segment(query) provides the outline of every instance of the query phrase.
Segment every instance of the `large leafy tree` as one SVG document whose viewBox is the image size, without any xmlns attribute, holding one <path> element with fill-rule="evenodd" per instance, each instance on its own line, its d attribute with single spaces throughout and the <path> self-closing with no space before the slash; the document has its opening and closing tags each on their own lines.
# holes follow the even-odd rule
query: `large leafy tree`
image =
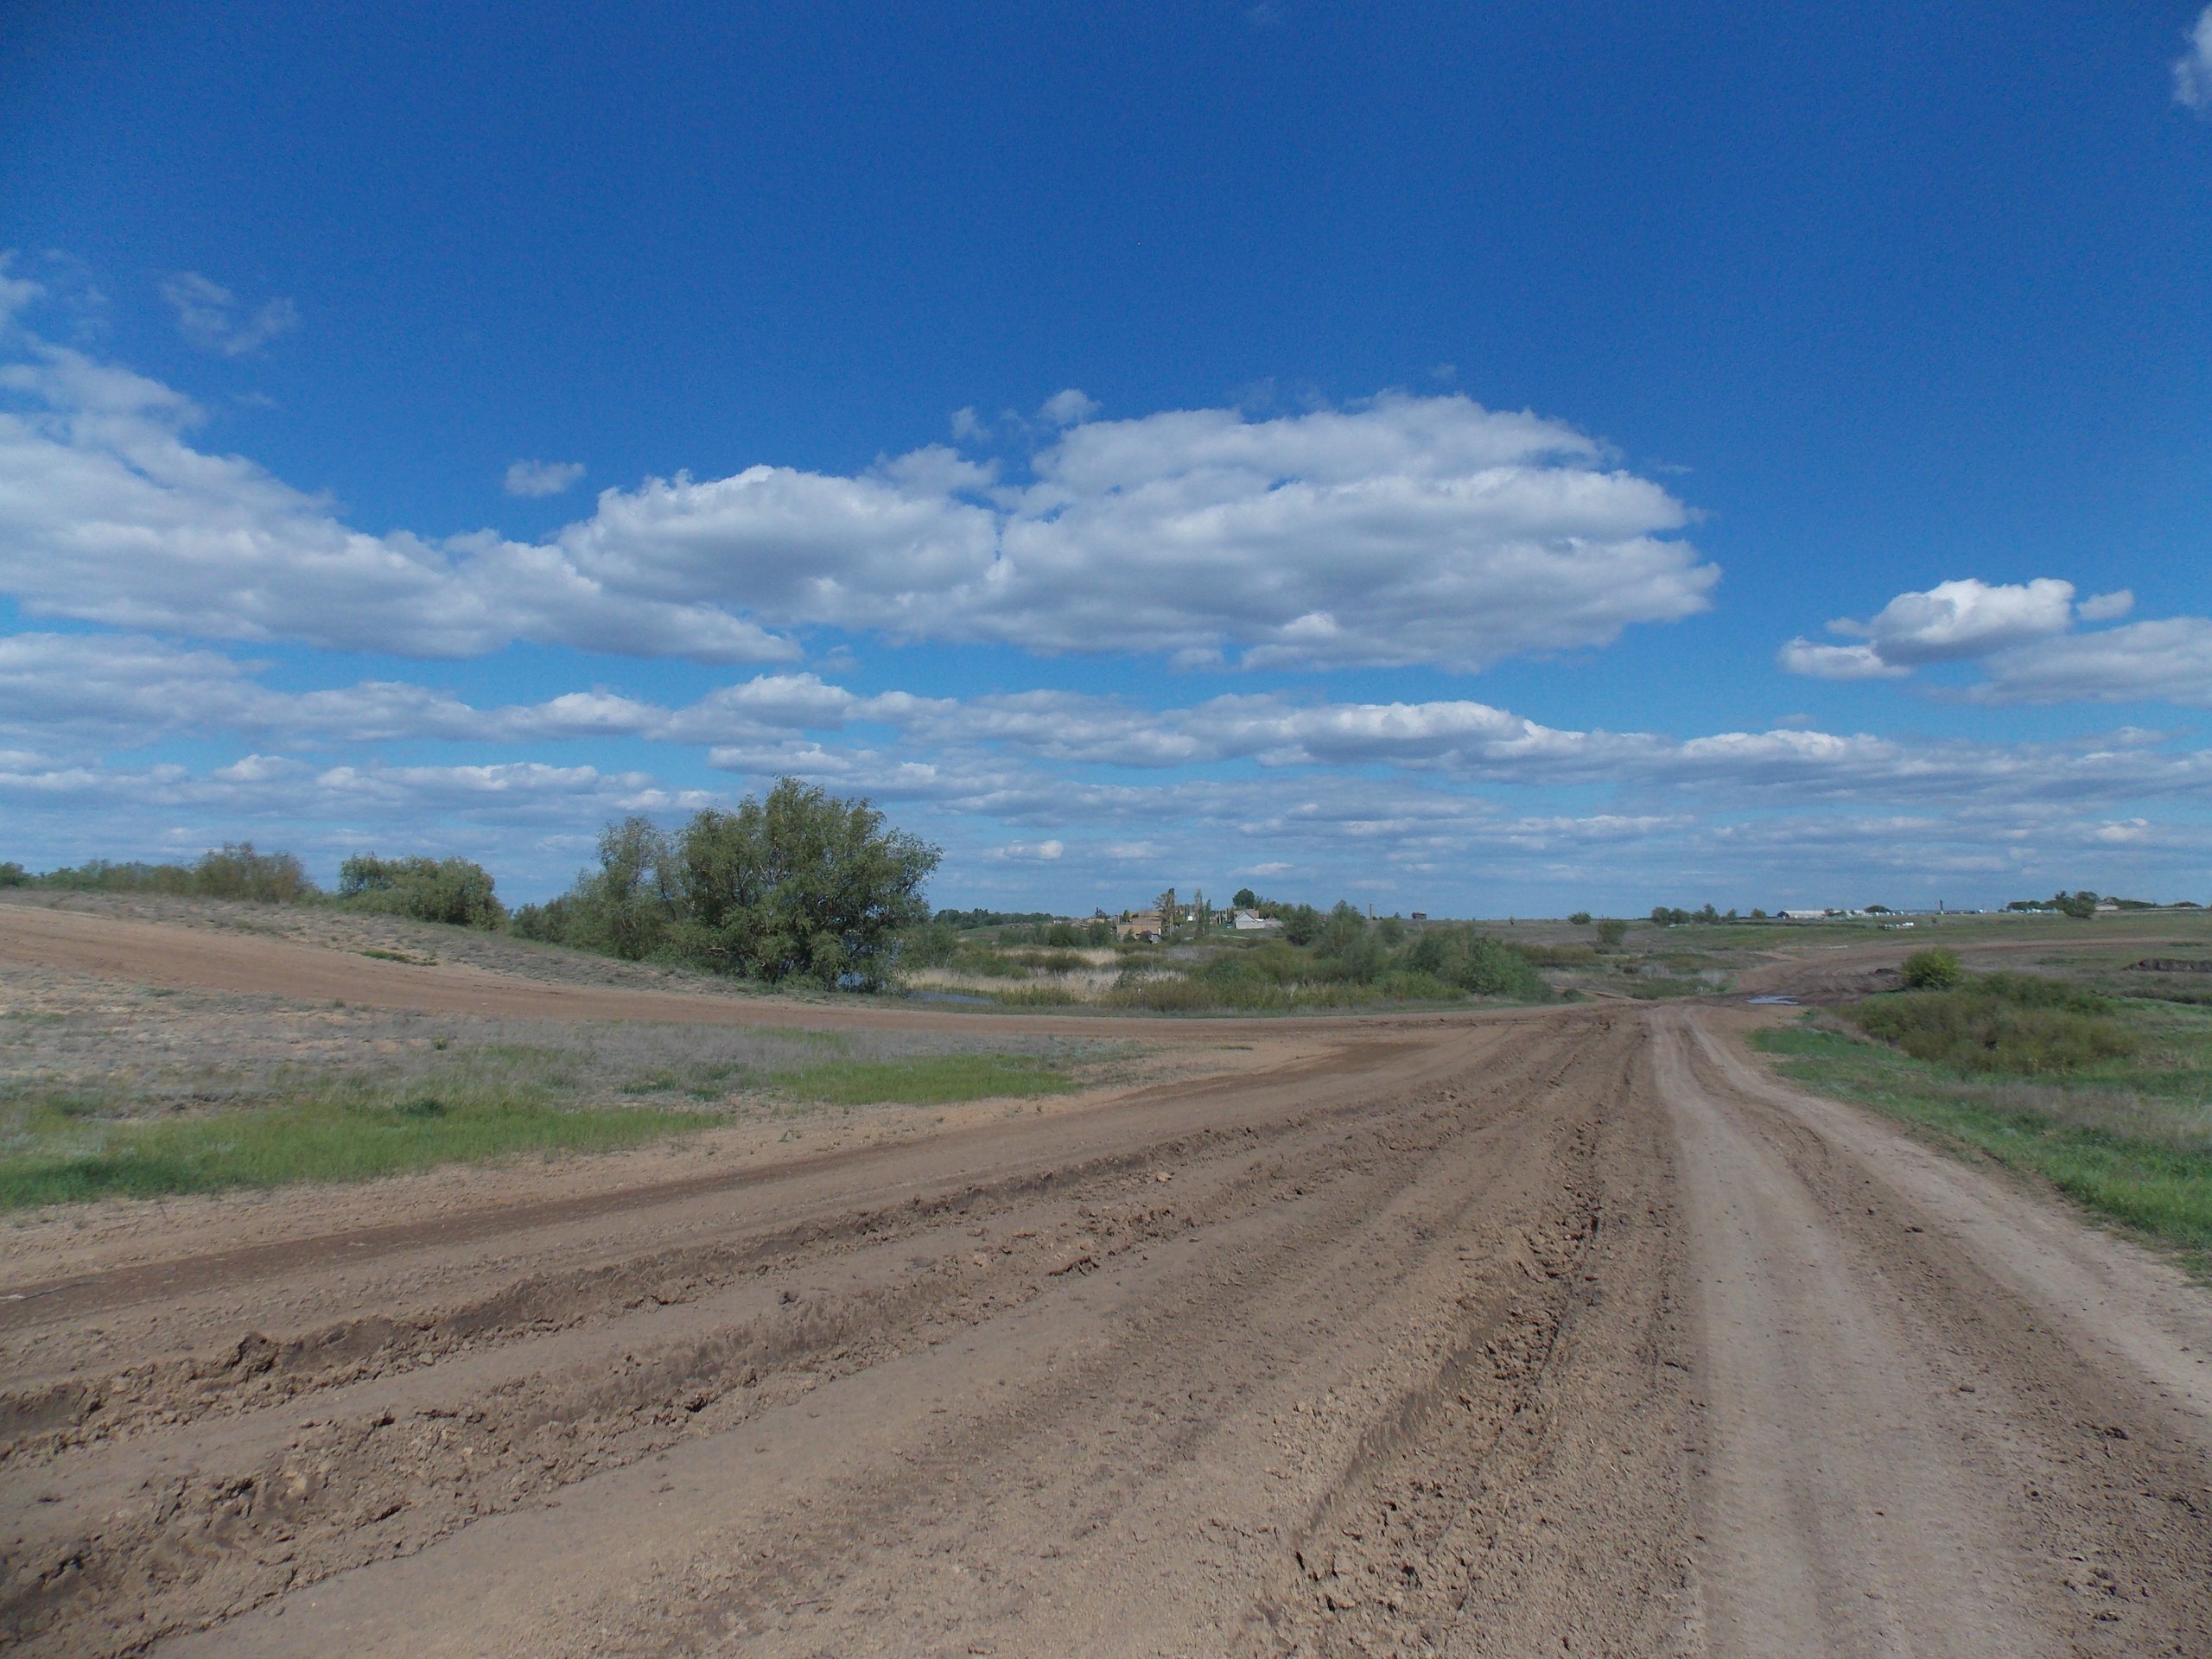
<svg viewBox="0 0 2212 1659">
<path fill-rule="evenodd" d="M 747 798 L 734 811 L 702 810 L 676 838 L 671 872 L 680 953 L 718 971 L 771 981 L 806 979 L 828 986 L 848 981 L 872 988 L 883 981 L 896 931 L 930 918 L 921 888 L 942 856 L 938 849 L 892 826 L 868 801 L 834 798 L 820 788 L 786 777 L 761 798 Z"/>
</svg>

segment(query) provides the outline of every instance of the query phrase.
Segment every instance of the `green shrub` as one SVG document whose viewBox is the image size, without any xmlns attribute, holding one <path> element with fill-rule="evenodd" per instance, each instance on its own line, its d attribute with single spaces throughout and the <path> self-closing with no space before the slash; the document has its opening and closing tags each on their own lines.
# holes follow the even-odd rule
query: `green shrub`
<svg viewBox="0 0 2212 1659">
<path fill-rule="evenodd" d="M 291 853 L 257 853 L 250 841 L 206 852 L 193 868 L 192 889 L 197 895 L 267 903 L 295 903 L 317 895 L 316 887 L 307 876 L 300 860 Z"/>
<path fill-rule="evenodd" d="M 1609 949 L 1618 948 L 1624 939 L 1628 930 L 1627 921 L 1615 918 L 1605 918 L 1596 923 L 1596 931 L 1599 944 Z"/>
<path fill-rule="evenodd" d="M 319 895 L 298 857 L 288 853 L 258 853 L 250 841 L 208 850 L 192 866 L 92 860 L 79 867 L 58 868 L 34 880 L 41 887 L 89 892 L 142 893 L 237 899 L 266 903 L 305 902 Z"/>
<path fill-rule="evenodd" d="M 1466 927 L 1441 927 L 1427 930 L 1408 952 L 1408 966 L 1471 995 L 1531 998 L 1544 996 L 1548 988 L 1528 957 L 1493 937 Z"/>
<path fill-rule="evenodd" d="M 898 939 L 893 950 L 898 965 L 907 969 L 940 966 L 951 959 L 961 946 L 957 932 L 949 922 L 938 918 L 909 928 Z"/>
<path fill-rule="evenodd" d="M 545 943 L 572 944 L 574 906 L 571 897 L 563 894 L 542 905 L 528 904 L 516 909 L 511 918 L 511 931 L 520 937 Z"/>
<path fill-rule="evenodd" d="M 1091 966 L 1090 960 L 1074 950 L 1030 950 L 1014 954 L 1012 960 L 1027 969 L 1049 972 L 1065 973 L 1082 970 Z"/>
<path fill-rule="evenodd" d="M 1915 952 L 1906 957 L 1901 966 L 1904 983 L 1914 989 L 1942 990 L 1955 988 L 1965 976 L 1958 957 L 1948 949 L 1935 947 Z"/>
<path fill-rule="evenodd" d="M 1844 1010 L 1846 1017 L 1870 1034 L 1922 1060 L 1966 1073 L 2063 1074 L 2133 1054 L 2139 1045 L 2135 1034 L 2109 1016 L 2109 1002 L 2059 982 L 2022 975 L 1998 974 L 1973 978 L 1956 988 L 1883 995 L 1866 1000 Z"/>
<path fill-rule="evenodd" d="M 0 888 L 22 887 L 29 885 L 33 879 L 22 863 L 12 861 L 0 862 Z"/>
<path fill-rule="evenodd" d="M 348 858 L 341 867 L 338 897 L 349 906 L 446 925 L 497 930 L 507 923 L 507 912 L 495 894 L 493 877 L 479 864 L 455 856 L 440 860 L 417 855 L 385 859 L 365 854 Z"/>
</svg>

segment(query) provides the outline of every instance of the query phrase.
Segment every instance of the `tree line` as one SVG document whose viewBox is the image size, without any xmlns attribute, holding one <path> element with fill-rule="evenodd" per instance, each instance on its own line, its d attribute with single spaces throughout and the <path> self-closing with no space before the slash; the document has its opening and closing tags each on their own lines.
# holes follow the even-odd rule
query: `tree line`
<svg viewBox="0 0 2212 1659">
<path fill-rule="evenodd" d="M 569 891 L 543 905 L 524 905 L 510 916 L 490 872 L 469 859 L 355 854 L 342 864 L 335 893 L 325 893 L 291 853 L 261 853 L 250 842 L 228 843 L 188 864 L 90 862 L 35 875 L 16 863 L 0 864 L 0 885 L 302 904 L 321 902 L 452 925 L 497 930 L 633 960 L 666 960 L 734 977 L 875 988 L 885 983 L 899 934 L 931 918 L 921 890 L 942 856 L 939 849 L 893 827 L 868 801 L 836 799 L 820 788 L 788 778 L 733 810 L 704 809 L 672 833 L 639 817 L 609 824 L 599 837 L 597 865 L 580 871 Z"/>
</svg>

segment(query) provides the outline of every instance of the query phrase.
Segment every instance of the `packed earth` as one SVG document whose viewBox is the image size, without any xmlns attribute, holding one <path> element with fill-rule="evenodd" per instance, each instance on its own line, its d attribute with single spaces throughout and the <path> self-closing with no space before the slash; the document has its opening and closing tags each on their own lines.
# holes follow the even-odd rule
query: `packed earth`
<svg viewBox="0 0 2212 1659">
<path fill-rule="evenodd" d="M 1068 1092 L 814 1119 L 747 1118 L 628 1150 L 428 1170 L 365 1183 L 24 1210 L 0 1234 L 0 1632 L 24 1656 L 499 1655 L 2191 1655 L 2212 1650 L 2212 1302 L 2177 1263 L 2084 1222 L 2043 1192 L 1785 1081 L 1746 1035 L 1793 1012 L 1745 999 L 1818 988 L 1853 963 L 1776 959 L 1726 998 L 1263 1020 L 1114 1019 L 744 997 L 604 967 L 596 980 L 335 942 L 24 905 L 0 906 L 0 959 L 19 998 L 167 994 L 269 1012 L 342 1002 L 350 1014 L 561 1023 L 583 1045 L 704 1026 L 1124 1046 Z"/>
</svg>

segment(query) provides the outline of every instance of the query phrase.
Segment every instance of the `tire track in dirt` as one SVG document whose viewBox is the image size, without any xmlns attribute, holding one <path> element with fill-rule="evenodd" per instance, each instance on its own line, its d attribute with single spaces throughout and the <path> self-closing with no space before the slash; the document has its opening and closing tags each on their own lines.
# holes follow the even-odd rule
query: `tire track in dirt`
<svg viewBox="0 0 2212 1659">
<path fill-rule="evenodd" d="M 1787 1090 L 1738 1052 L 1710 1009 L 1602 1005 L 1503 1023 L 1393 1027 L 1338 1065 L 1205 1084 L 803 1166 L 755 1181 L 637 1189 L 580 1211 L 478 1218 L 367 1254 L 308 1240 L 294 1273 L 207 1256 L 178 1306 L 155 1284 L 19 1326 L 0 1387 L 19 1414 L 0 1454 L 0 1581 L 16 1648 L 29 1655 L 1226 1654 L 2175 1653 L 2212 1652 L 2212 1397 L 2205 1300 L 2153 1262 L 1850 1109 Z M 68 1344 L 97 1328 L 124 1357 L 89 1397 L 65 1398 Z"/>
<path fill-rule="evenodd" d="M 1563 1211 L 1557 1156 L 1587 1157 L 1572 1130 L 1578 1090 L 1549 1113 L 1525 1109 L 1575 1058 L 1552 1044 L 1491 1077 L 1497 1108 L 1427 1114 L 1401 1099 L 1372 1147 L 1322 1147 L 1324 1176 L 1263 1160 L 1267 1200 L 1180 1243 L 1149 1245 L 1005 1313 L 988 1328 L 835 1382 L 803 1402 L 841 1427 L 827 1431 L 792 1406 L 693 1452 L 668 1474 L 682 1519 L 626 1540 L 610 1563 L 605 1541 L 612 1516 L 632 1513 L 647 1470 L 552 1516 L 518 1516 L 439 1550 L 294 1599 L 350 1651 L 845 1651 L 909 1641 L 915 1650 L 1149 1650 L 1140 1631 L 1211 1628 L 1200 1648 L 1236 1639 L 1253 1564 L 1192 1575 L 1191 1529 L 1200 1516 L 1255 1558 L 1274 1555 L 1284 1524 L 1340 1480 L 1370 1422 L 1433 1381 L 1462 1312 L 1445 1291 L 1501 1272 L 1522 1283 L 1529 1237 L 1585 1224 Z M 533 1586 L 486 1609 L 470 1587 L 518 1554 L 538 1564 Z M 226 1651 L 301 1651 L 296 1630 L 253 1619 L 225 1628 Z M 1098 1647 L 1102 1605 L 1090 1573 L 1104 1561 L 1115 1583 L 1145 1587 L 1138 1605 L 1121 1597 L 1115 1642 Z M 402 1633 L 378 1620 L 396 1599 L 426 1612 Z M 1346 1408 L 1327 1415 L 1289 1408 L 1332 1394 Z M 1474 1214 L 1494 1205 L 1505 1213 L 1477 1229 Z M 779 1477 L 806 1471 L 786 1497 Z"/>
<path fill-rule="evenodd" d="M 721 1432 L 780 1398 L 779 1380 L 817 1366 L 855 1368 L 899 1351 L 916 1330 L 1018 1301 L 1062 1268 L 1082 1271 L 1135 1240 L 1209 1225 L 1287 1185 L 1324 1184 L 1374 1156 L 1376 1139 L 1433 1137 L 1437 1107 L 1407 1109 L 1402 1096 L 1347 1072 L 1319 1089 L 1311 1078 L 1246 1080 L 1244 1105 L 1259 1121 L 1198 1127 L 1151 1103 L 1116 1112 L 1118 1150 L 874 1210 L 842 1208 L 781 1228 L 663 1249 L 607 1267 L 527 1278 L 479 1304 L 376 1315 L 301 1336 L 253 1331 L 222 1363 L 175 1362 L 100 1382 L 97 1412 L 22 1435 L 10 1452 L 17 1479 L 67 1475 L 74 1498 L 11 1553 L 17 1635 L 69 1624 L 69 1606 L 115 1606 L 117 1583 L 159 1588 L 118 1630 L 175 1624 L 205 1590 L 228 1605 L 273 1592 L 295 1575 L 332 1571 L 397 1547 L 413 1550 L 457 1526 L 703 1433 Z M 1148 1171 L 1164 1160 L 1198 1166 L 1177 1178 L 1174 1205 L 1148 1202 L 1094 1223 L 1073 1212 L 1107 1191 L 1165 1195 Z M 976 1267 L 946 1240 L 976 1221 L 1042 1211 L 1039 1225 L 1016 1229 Z M 859 1287 L 790 1289 L 830 1261 L 866 1255 Z M 469 1477 L 410 1494 L 410 1466 L 458 1461 Z M 166 1458 L 189 1465 L 188 1478 L 134 1485 L 133 1473 Z M 148 1567 L 148 1559 L 194 1530 L 213 1545 Z M 1529 1060 L 1523 1055 L 1484 1086 L 1509 1097 Z M 1400 1087 L 1440 1068 L 1426 1052 L 1395 1069 Z M 1282 1113 L 1271 1098 L 1291 1082 L 1305 1084 L 1304 1109 Z M 755 1308 L 766 1274 L 793 1302 Z M 1452 1071 L 1495 1039 L 1464 1034 Z M 651 1339 L 627 1326 L 677 1320 L 684 1327 Z M 546 1376 L 539 1355 L 563 1347 L 566 1368 Z M 930 1249 L 927 1273 L 909 1271 L 917 1241 Z"/>
<path fill-rule="evenodd" d="M 1702 1574 L 1712 1652 L 1728 1656 L 1809 1650 L 1999 1655 L 2212 1652 L 2212 1594 L 2201 1567 L 2212 1555 L 2212 1436 L 2204 1420 L 2181 1421 L 2116 1353 L 2101 1315 L 2070 1316 L 2052 1294 L 2052 1281 L 2007 1286 L 1982 1261 L 2026 1256 L 2030 1249 L 1988 1176 L 1929 1154 L 1852 1109 L 1807 1097 L 1754 1075 L 1696 1012 L 1671 1011 L 1655 1019 L 1660 1090 L 1677 1128 L 1700 1354 Z M 1942 1212 L 1974 1209 L 1980 1236 L 1968 1243 Z M 2130 1277 L 2155 1282 L 2162 1265 L 2138 1256 Z M 2193 1322 L 2199 1355 L 2212 1327 L 2199 1300 Z M 2186 1369 L 2186 1347 L 2165 1368 Z"/>
</svg>

